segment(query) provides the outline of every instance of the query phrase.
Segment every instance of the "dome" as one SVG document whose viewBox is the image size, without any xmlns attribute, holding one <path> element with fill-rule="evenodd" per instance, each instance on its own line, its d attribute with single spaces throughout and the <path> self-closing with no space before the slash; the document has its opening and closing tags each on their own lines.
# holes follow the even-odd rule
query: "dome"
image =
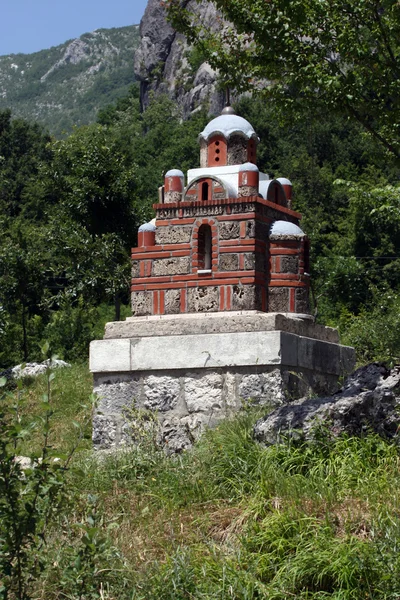
<svg viewBox="0 0 400 600">
<path fill-rule="evenodd" d="M 291 186 L 292 184 L 290 180 L 286 178 L 282 177 L 278 178 L 277 177 L 277 181 L 281 183 L 283 185 L 287 185 Z"/>
<path fill-rule="evenodd" d="M 302 231 L 300 227 L 288 221 L 276 221 L 271 225 L 270 232 L 271 236 L 275 235 L 284 236 L 294 236 L 301 237 L 305 236 L 304 232 Z"/>
<path fill-rule="evenodd" d="M 235 114 L 229 114 L 225 113 L 217 117 L 210 122 L 201 133 L 199 137 L 205 139 L 207 142 L 214 134 L 219 134 L 223 136 L 227 139 L 234 134 L 242 135 L 248 139 L 253 138 L 258 141 L 258 137 L 251 124 L 245 119 Z"/>
<path fill-rule="evenodd" d="M 177 177 L 184 178 L 184 175 L 182 171 L 177 169 L 171 169 L 166 173 L 165 177 Z"/>
<path fill-rule="evenodd" d="M 253 172 L 257 172 L 259 171 L 258 167 L 255 164 L 249 162 L 242 164 L 239 168 L 239 172 L 244 172 L 248 171 Z"/>
<path fill-rule="evenodd" d="M 153 219 L 153 220 L 140 226 L 138 231 L 141 232 L 156 231 L 155 219 Z"/>
</svg>

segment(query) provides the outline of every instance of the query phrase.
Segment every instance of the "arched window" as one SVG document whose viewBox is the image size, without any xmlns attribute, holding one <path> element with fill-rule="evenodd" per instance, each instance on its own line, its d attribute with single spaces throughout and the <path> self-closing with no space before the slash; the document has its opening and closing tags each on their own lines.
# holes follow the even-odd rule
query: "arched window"
<svg viewBox="0 0 400 600">
<path fill-rule="evenodd" d="M 207 201 L 208 200 L 209 186 L 208 182 L 203 182 L 201 188 L 202 190 L 201 197 L 203 201 Z"/>
<path fill-rule="evenodd" d="M 201 225 L 198 232 L 198 270 L 210 270 L 212 263 L 212 234 L 210 225 Z"/>
</svg>

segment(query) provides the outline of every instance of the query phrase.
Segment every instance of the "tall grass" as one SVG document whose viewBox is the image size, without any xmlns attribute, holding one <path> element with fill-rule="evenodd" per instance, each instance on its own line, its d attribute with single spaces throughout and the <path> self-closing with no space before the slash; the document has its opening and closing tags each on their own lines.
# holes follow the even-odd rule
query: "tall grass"
<svg viewBox="0 0 400 600">
<path fill-rule="evenodd" d="M 374 435 L 357 438 L 342 437 L 331 440 L 322 430 L 312 443 L 288 442 L 265 448 L 254 441 L 252 431 L 259 412 L 247 410 L 205 434 L 193 450 L 171 458 L 145 440 L 138 447 L 94 455 L 88 448 L 77 457 L 69 482 L 73 500 L 67 513 L 61 515 L 49 541 L 47 566 L 37 589 L 37 598 L 117 598 L 121 600 L 237 599 L 394 600 L 400 598 L 400 460 L 397 446 Z M 81 399 L 88 387 L 88 376 L 83 367 L 73 367 L 69 372 L 57 373 L 54 398 L 58 401 L 54 444 L 61 446 L 68 444 L 68 419 L 81 405 Z M 83 589 L 78 567 L 71 567 L 81 554 L 92 576 L 85 579 L 85 596 L 69 591 Z M 30 390 L 32 402 L 41 385 L 38 381 Z M 83 553 L 82 542 L 91 550 Z"/>
</svg>

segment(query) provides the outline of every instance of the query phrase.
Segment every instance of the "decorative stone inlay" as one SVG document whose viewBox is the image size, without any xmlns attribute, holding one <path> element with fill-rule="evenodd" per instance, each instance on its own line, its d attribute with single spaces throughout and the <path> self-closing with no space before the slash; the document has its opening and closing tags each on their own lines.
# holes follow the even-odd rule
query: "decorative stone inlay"
<svg viewBox="0 0 400 600">
<path fill-rule="evenodd" d="M 153 276 L 161 276 L 170 275 L 185 274 L 189 272 L 190 268 L 190 257 L 178 257 L 176 258 L 157 259 L 153 260 L 152 269 Z"/>
</svg>

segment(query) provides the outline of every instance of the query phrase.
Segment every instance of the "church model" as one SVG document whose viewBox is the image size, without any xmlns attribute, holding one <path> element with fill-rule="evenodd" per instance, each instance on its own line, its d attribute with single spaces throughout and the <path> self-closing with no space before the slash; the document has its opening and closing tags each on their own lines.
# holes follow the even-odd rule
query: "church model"
<svg viewBox="0 0 400 600">
<path fill-rule="evenodd" d="M 308 240 L 299 226 L 301 215 L 291 209 L 291 182 L 286 179 L 270 179 L 256 167 L 258 137 L 249 122 L 235 114 L 231 108 L 226 108 L 220 116 L 209 123 L 200 136 L 200 168 L 188 170 L 186 188 L 184 174 L 177 170 L 168 171 L 160 195 L 160 203 L 155 205 L 156 220 L 139 228 L 139 247 L 133 250 L 132 311 L 136 316 L 244 310 L 307 314 L 309 309 Z"/>
<path fill-rule="evenodd" d="M 258 137 L 250 123 L 226 106 L 220 116 L 212 120 L 200 135 L 200 167 L 188 170 L 186 182 L 183 172 L 175 169 L 167 172 L 155 208 L 156 218 L 138 228 L 138 247 L 132 250 L 132 317 L 123 322 L 107 324 L 104 340 L 92 342 L 90 364 L 100 405 L 94 419 L 94 442 L 96 446 L 110 446 L 129 440 L 130 430 L 129 417 L 139 409 L 155 410 L 159 423 L 159 441 L 174 452 L 190 446 L 205 427 L 211 426 L 249 401 L 272 405 L 285 402 L 307 392 L 327 393 L 335 387 L 338 377 L 351 369 L 354 363 L 354 350 L 340 345 L 336 330 L 315 324 L 309 313 L 309 241 L 300 227 L 301 215 L 291 209 L 292 186 L 288 178 L 271 179 L 257 168 Z"/>
</svg>

